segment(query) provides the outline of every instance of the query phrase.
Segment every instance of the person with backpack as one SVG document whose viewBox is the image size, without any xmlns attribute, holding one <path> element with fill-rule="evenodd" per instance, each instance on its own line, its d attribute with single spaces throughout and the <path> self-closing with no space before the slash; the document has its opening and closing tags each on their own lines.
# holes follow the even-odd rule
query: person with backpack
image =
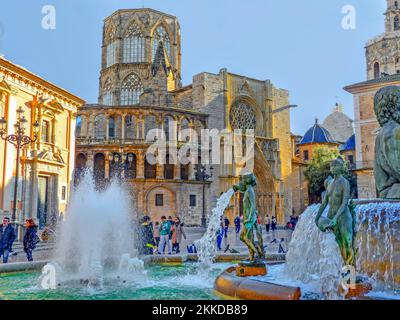
<svg viewBox="0 0 400 320">
<path fill-rule="evenodd" d="M 34 221 L 35 220 L 31 218 L 25 220 L 26 231 L 23 240 L 23 247 L 28 261 L 33 261 L 33 257 L 32 255 L 33 251 L 36 247 L 36 246 L 40 241 L 39 237 L 37 235 L 37 228 L 38 228 Z"/>
</svg>

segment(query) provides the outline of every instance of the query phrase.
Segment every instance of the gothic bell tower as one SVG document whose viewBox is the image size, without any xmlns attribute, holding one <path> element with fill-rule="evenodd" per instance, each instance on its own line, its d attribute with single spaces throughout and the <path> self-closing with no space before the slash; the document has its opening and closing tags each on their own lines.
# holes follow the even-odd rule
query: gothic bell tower
<svg viewBox="0 0 400 320">
<path fill-rule="evenodd" d="M 387 9 L 385 13 L 385 32 L 369 41 L 366 46 L 367 78 L 369 80 L 376 79 L 397 74 L 400 74 L 400 0 L 387 0 Z"/>
<path fill-rule="evenodd" d="M 385 13 L 386 18 L 385 29 L 387 33 L 392 32 L 400 31 L 400 0 L 387 0 L 387 10 Z"/>
<path fill-rule="evenodd" d="M 100 89 L 99 96 L 99 104 L 107 106 L 122 106 L 126 107 L 138 105 L 144 102 L 144 93 L 157 97 L 158 104 L 167 96 L 168 92 L 181 87 L 181 39 L 179 22 L 176 17 L 151 9 L 129 9 L 117 11 L 104 20 L 102 54 L 102 59 L 99 85 Z"/>
</svg>

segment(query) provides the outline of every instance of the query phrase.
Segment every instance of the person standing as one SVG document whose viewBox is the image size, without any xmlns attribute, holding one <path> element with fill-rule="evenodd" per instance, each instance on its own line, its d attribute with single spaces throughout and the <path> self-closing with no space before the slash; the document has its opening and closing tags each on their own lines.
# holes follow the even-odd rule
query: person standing
<svg viewBox="0 0 400 320">
<path fill-rule="evenodd" d="M 182 238 L 183 236 L 186 240 L 186 235 L 183 228 L 183 222 L 182 224 L 179 218 L 175 218 L 175 220 L 173 228 L 174 230 L 172 236 L 172 247 L 173 245 L 172 251 L 175 251 L 176 255 L 180 253 L 180 244 L 182 240 Z"/>
<path fill-rule="evenodd" d="M 239 237 L 241 226 L 241 218 L 239 215 L 235 218 L 234 222 L 235 226 L 236 239 L 240 238 Z"/>
<path fill-rule="evenodd" d="M 171 226 L 169 222 L 166 218 L 166 216 L 162 216 L 161 219 L 161 223 L 159 228 L 160 232 L 160 242 L 158 248 L 158 254 L 164 254 L 165 247 L 168 246 L 168 253 L 170 256 L 171 252 L 171 247 L 169 239 L 171 232 Z"/>
<path fill-rule="evenodd" d="M 267 215 L 266 218 L 265 222 L 266 224 L 266 230 L 267 234 L 269 234 L 271 222 L 269 215 Z"/>
<path fill-rule="evenodd" d="M 155 243 L 153 235 L 153 229 L 150 217 L 148 216 L 144 216 L 142 220 L 142 224 L 140 230 L 141 245 L 140 250 L 140 254 L 149 255 L 153 254 L 153 250 Z"/>
<path fill-rule="evenodd" d="M 11 224 L 10 223 L 10 218 L 8 217 L 4 217 L 0 229 L 0 257 L 3 257 L 3 263 L 8 263 L 8 261 L 9 255 L 12 250 L 12 246 L 14 241 L 15 241 L 16 235 L 15 231 Z"/>
<path fill-rule="evenodd" d="M 25 220 L 26 231 L 23 240 L 23 247 L 28 261 L 33 261 L 32 251 L 37 247 L 36 246 L 40 241 L 39 237 L 37 235 L 37 226 L 32 218 Z"/>
<path fill-rule="evenodd" d="M 224 236 L 226 240 L 228 236 L 228 232 L 230 223 L 229 219 L 225 216 L 224 221 L 224 226 L 225 224 L 224 231 Z"/>
<path fill-rule="evenodd" d="M 170 225 L 169 243 L 169 244 L 172 248 L 172 237 L 174 230 L 173 225 L 174 227 L 174 221 L 171 215 L 170 217 L 169 215 L 168 220 L 168 221 Z M 165 250 L 165 247 L 164 248 Z"/>
<path fill-rule="evenodd" d="M 276 217 L 274 216 L 272 216 L 271 223 L 271 229 L 274 239 L 275 239 L 276 230 L 277 222 Z"/>
<path fill-rule="evenodd" d="M 153 232 L 153 236 L 156 243 L 157 248 L 158 248 L 160 241 L 160 235 L 159 222 L 157 221 L 156 220 Z"/>
</svg>

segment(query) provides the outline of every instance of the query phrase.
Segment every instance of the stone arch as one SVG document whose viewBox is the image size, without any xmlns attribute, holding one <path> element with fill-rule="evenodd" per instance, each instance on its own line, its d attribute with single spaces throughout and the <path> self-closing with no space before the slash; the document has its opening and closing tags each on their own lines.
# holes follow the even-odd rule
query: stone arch
<svg viewBox="0 0 400 320">
<path fill-rule="evenodd" d="M 376 61 L 373 66 L 374 78 L 376 79 L 380 78 L 381 73 L 380 70 L 380 65 L 378 61 Z"/>
<path fill-rule="evenodd" d="M 86 169 L 87 165 L 87 157 L 84 153 L 80 153 L 76 156 L 75 161 L 75 165 L 74 180 L 74 184 L 77 185 L 82 177 Z"/>
<path fill-rule="evenodd" d="M 150 216 L 153 221 L 160 221 L 161 216 L 165 215 L 167 217 L 170 215 L 174 217 L 177 213 L 176 194 L 173 190 L 165 186 L 161 185 L 157 185 L 152 187 L 146 191 L 145 196 L 144 213 Z M 163 206 L 156 206 L 156 194 L 163 195 Z"/>
<path fill-rule="evenodd" d="M 159 21 L 152 27 L 151 32 L 151 60 L 153 61 L 158 45 L 158 42 L 156 48 L 154 48 L 155 44 L 154 41 L 154 37 L 156 32 L 159 27 L 161 27 L 164 29 L 169 41 L 169 51 L 168 49 L 165 45 L 165 43 L 164 42 L 164 46 L 167 51 L 167 53 L 169 61 L 171 61 L 174 53 L 174 49 L 173 47 L 174 41 L 174 37 L 167 23 L 163 20 L 163 19 Z"/>
<path fill-rule="evenodd" d="M 254 114 L 254 118 L 255 132 L 256 135 L 261 135 L 264 129 L 266 121 L 264 118 L 260 108 L 257 103 L 252 97 L 248 96 L 241 95 L 241 96 L 236 97 L 232 102 L 229 109 L 229 127 L 232 131 L 234 129 L 232 126 L 232 120 L 234 120 L 230 117 L 232 116 L 231 112 L 233 107 L 242 103 L 243 104 L 249 107 L 250 107 Z"/>
<path fill-rule="evenodd" d="M 270 218 L 275 214 L 276 199 L 275 180 L 274 175 L 272 171 L 273 169 L 269 166 L 261 153 L 256 146 L 255 148 L 254 169 L 254 173 L 257 179 L 257 185 L 255 189 L 256 195 L 257 206 L 261 218 L 263 222 L 267 213 Z"/>
<path fill-rule="evenodd" d="M 95 179 L 97 185 L 105 179 L 105 160 L 106 162 L 105 155 L 102 153 L 98 153 L 94 155 L 93 170 L 94 179 Z"/>
</svg>

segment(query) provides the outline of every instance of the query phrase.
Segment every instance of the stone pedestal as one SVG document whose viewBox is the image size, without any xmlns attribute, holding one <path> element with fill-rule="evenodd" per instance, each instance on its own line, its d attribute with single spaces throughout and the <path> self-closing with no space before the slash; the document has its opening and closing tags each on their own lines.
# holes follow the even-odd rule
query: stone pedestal
<svg viewBox="0 0 400 320">
<path fill-rule="evenodd" d="M 240 262 L 236 268 L 236 275 L 239 277 L 260 276 L 263 276 L 267 274 L 267 270 L 266 265 L 264 262 L 250 262 L 244 261 L 246 262 Z"/>
</svg>

